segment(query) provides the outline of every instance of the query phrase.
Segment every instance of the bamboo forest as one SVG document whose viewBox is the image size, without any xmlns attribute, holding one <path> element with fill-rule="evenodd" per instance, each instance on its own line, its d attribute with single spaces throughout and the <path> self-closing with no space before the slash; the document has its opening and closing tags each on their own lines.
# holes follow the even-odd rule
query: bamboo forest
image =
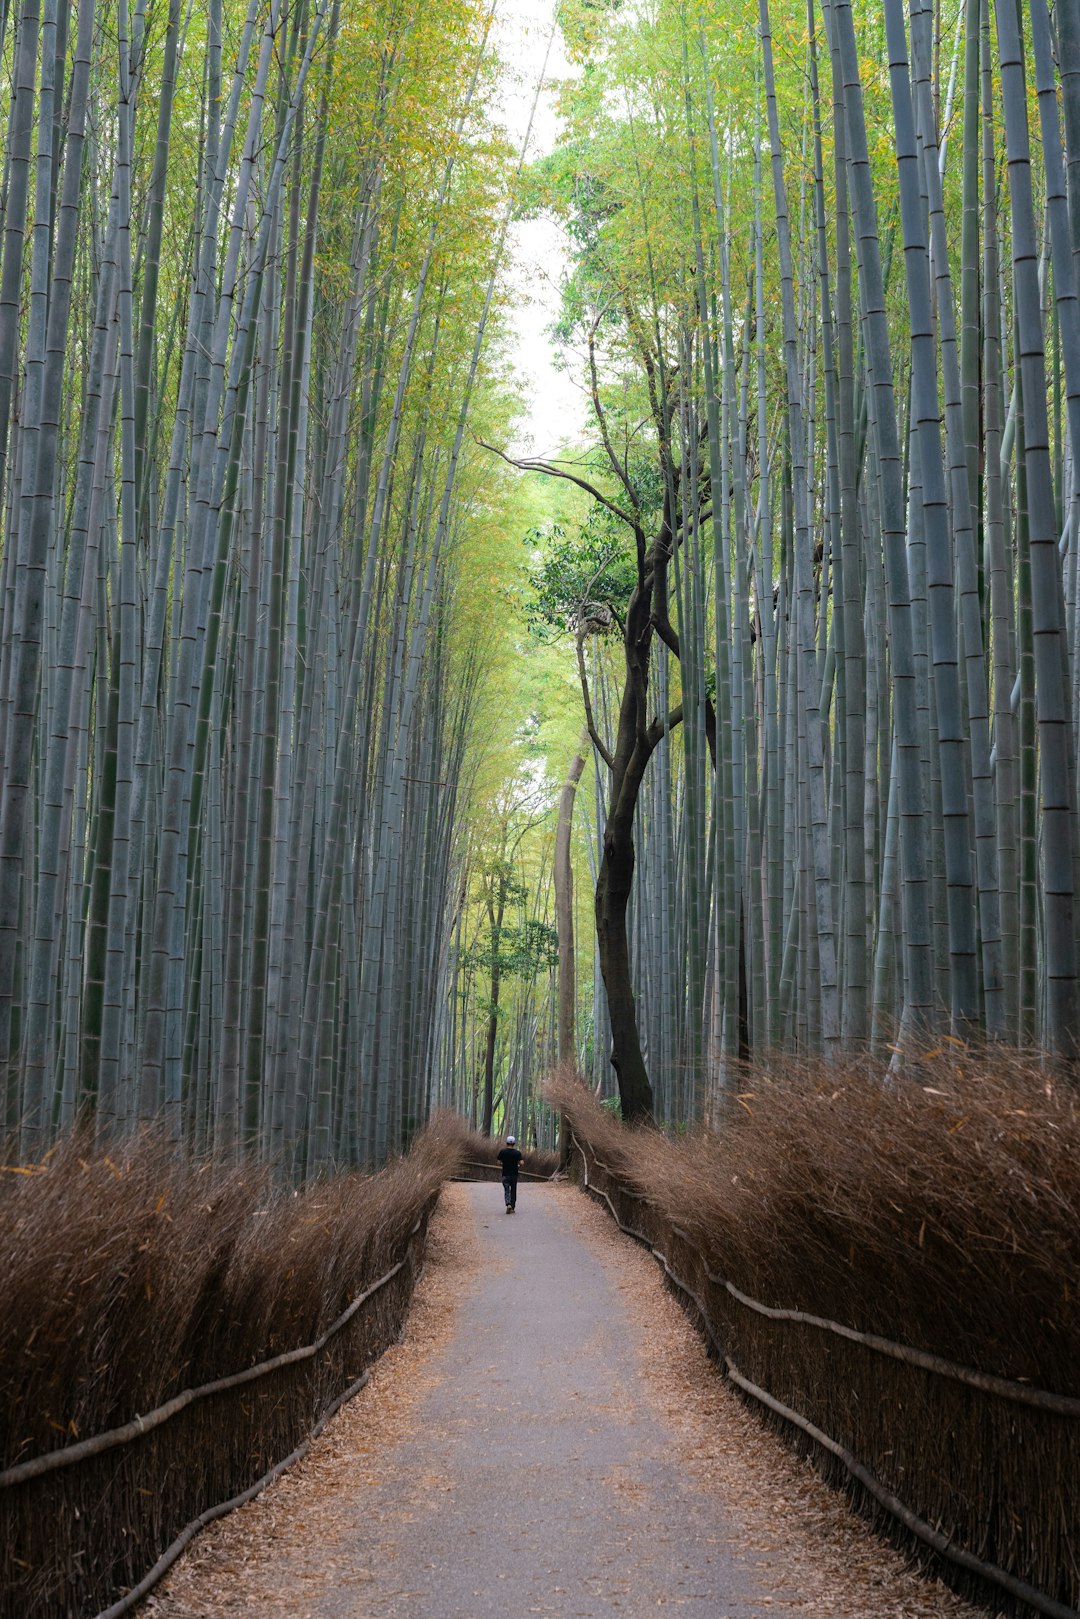
<svg viewBox="0 0 1080 1619">
<path fill-rule="evenodd" d="M 1080 1042 L 1080 10 L 1046 0 L 570 0 L 533 12 L 482 0 L 2 0 L 0 62 L 8 94 L 0 203 L 0 1015 L 6 1162 L 35 1163 L 76 1124 L 105 1145 L 151 1122 L 192 1152 L 266 1160 L 297 1178 L 385 1161 L 441 1106 L 549 1148 L 558 1124 L 542 1086 L 555 1067 L 575 1068 L 629 1120 L 717 1124 L 759 1057 L 872 1058 L 886 1075 L 930 1048 L 999 1046 L 1069 1066 Z"/>
</svg>

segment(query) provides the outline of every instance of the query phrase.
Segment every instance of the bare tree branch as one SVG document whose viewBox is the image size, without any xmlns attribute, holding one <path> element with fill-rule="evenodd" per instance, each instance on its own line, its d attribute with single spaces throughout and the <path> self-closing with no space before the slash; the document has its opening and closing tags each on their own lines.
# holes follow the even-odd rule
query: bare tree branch
<svg viewBox="0 0 1080 1619">
<path fill-rule="evenodd" d="M 663 738 L 683 720 L 683 705 L 679 704 L 663 717 L 658 716 L 648 727 L 645 736 L 646 745 L 651 753 Z"/>
<path fill-rule="evenodd" d="M 639 526 L 633 517 L 601 492 L 587 480 L 564 470 L 550 462 L 534 458 L 513 458 L 497 447 L 474 435 L 476 443 L 518 470 L 540 472 L 546 475 L 572 482 L 586 492 L 637 533 Z"/>
</svg>

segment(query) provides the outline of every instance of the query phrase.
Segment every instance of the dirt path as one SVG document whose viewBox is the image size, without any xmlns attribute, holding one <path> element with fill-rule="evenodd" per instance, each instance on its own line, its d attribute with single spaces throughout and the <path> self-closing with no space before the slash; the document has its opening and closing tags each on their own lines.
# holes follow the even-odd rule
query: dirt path
<svg viewBox="0 0 1080 1619">
<path fill-rule="evenodd" d="M 291 1619 L 491 1619 L 530 1614 L 635 1619 L 670 1607 L 691 1619 L 756 1619 L 782 1614 L 847 1619 L 968 1619 L 976 1610 L 907 1570 L 779 1440 L 762 1430 L 725 1388 L 650 1260 L 572 1187 L 523 1187 L 517 1215 L 504 1216 L 498 1184 L 450 1188 L 432 1228 L 431 1250 L 404 1342 L 384 1356 L 369 1387 L 336 1418 L 306 1461 L 255 1502 L 207 1531 L 143 1611 L 164 1619 L 228 1619 L 240 1613 Z"/>
</svg>

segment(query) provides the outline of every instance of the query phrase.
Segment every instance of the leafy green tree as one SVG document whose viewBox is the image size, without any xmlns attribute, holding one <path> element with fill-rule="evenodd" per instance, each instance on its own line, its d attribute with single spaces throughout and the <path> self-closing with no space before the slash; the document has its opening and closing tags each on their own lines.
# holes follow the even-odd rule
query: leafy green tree
<svg viewBox="0 0 1080 1619">
<path fill-rule="evenodd" d="M 479 874 L 486 925 L 477 941 L 462 956 L 462 967 L 467 971 L 485 971 L 487 995 L 479 1006 L 487 1019 L 482 1076 L 481 1130 L 486 1137 L 491 1135 L 494 1106 L 495 1057 L 501 994 L 506 979 L 516 977 L 531 981 L 558 964 L 558 936 L 555 927 L 536 918 L 520 915 L 511 921 L 507 912 L 522 911 L 530 896 L 512 857 L 503 855 L 488 862 Z"/>
</svg>

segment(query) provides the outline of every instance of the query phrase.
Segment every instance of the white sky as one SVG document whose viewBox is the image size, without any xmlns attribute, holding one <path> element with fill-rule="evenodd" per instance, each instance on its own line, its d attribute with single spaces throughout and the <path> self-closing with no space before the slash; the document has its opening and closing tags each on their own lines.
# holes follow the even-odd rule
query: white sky
<svg viewBox="0 0 1080 1619">
<path fill-rule="evenodd" d="M 555 368 L 556 349 L 548 332 L 559 311 L 560 285 L 568 264 L 566 240 L 561 228 L 548 217 L 512 223 L 507 243 L 511 258 L 511 282 L 522 298 L 514 316 L 515 336 L 510 355 L 528 406 L 509 448 L 512 454 L 549 455 L 582 432 L 585 419 L 584 395 L 567 374 Z M 537 80 L 542 67 L 556 0 L 507 0 L 498 28 L 500 53 L 505 64 L 503 111 L 512 140 L 523 139 Z M 529 152 L 530 159 L 548 153 L 556 143 L 558 128 L 553 91 L 545 90 L 538 105 Z M 561 33 L 557 33 L 548 59 L 547 80 L 569 77 L 575 70 L 565 55 Z"/>
</svg>

